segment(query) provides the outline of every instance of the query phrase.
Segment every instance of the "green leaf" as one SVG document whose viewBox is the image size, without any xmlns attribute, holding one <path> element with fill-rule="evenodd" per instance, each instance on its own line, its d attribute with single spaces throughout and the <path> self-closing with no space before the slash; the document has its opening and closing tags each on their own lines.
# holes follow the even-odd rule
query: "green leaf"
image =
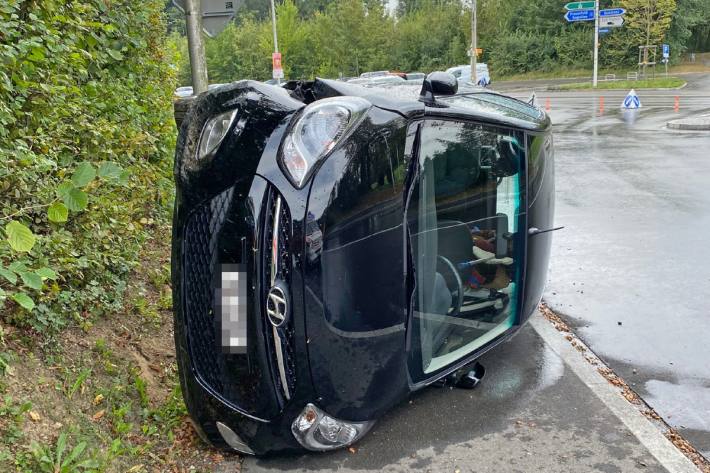
<svg viewBox="0 0 710 473">
<path fill-rule="evenodd" d="M 122 172 L 123 172 L 123 168 L 117 164 L 113 162 L 104 162 L 100 164 L 98 171 L 98 176 L 102 178 L 110 178 L 114 179 L 120 177 Z"/>
<path fill-rule="evenodd" d="M 74 212 L 82 211 L 87 208 L 88 202 L 88 197 L 86 193 L 75 187 L 71 187 L 73 188 L 67 192 L 66 195 L 62 196 L 64 203 L 68 209 Z"/>
<path fill-rule="evenodd" d="M 83 452 L 86 448 L 87 444 L 86 442 L 82 441 L 72 450 L 67 458 L 62 462 L 61 467 L 65 468 L 69 467 Z"/>
<path fill-rule="evenodd" d="M 63 199 L 75 188 L 71 181 L 64 181 L 57 187 L 56 192 L 59 197 Z"/>
<path fill-rule="evenodd" d="M 53 222 L 58 223 L 62 223 L 68 221 L 68 209 L 62 202 L 56 202 L 48 208 L 48 219 Z"/>
<path fill-rule="evenodd" d="M 24 262 L 20 261 L 13 261 L 8 267 L 8 269 L 16 273 L 18 273 L 21 271 L 26 271 L 27 267 Z"/>
<path fill-rule="evenodd" d="M 35 303 L 31 298 L 24 293 L 16 293 L 12 295 L 12 299 L 16 302 L 22 307 L 29 311 L 30 311 L 35 307 Z"/>
<path fill-rule="evenodd" d="M 28 227 L 16 221 L 10 221 L 5 228 L 8 242 L 13 250 L 21 252 L 29 252 L 33 247 L 36 241 L 36 237 Z"/>
<path fill-rule="evenodd" d="M 66 448 L 67 437 L 65 433 L 61 433 L 58 438 L 56 446 L 56 463 L 63 467 L 61 460 L 64 452 Z"/>
<path fill-rule="evenodd" d="M 25 271 L 19 273 L 20 277 L 25 285 L 33 289 L 38 290 L 42 289 L 42 285 L 43 285 L 41 276 L 35 273 L 29 272 L 23 272 Z"/>
<path fill-rule="evenodd" d="M 113 59 L 118 60 L 122 60 L 123 58 L 123 56 L 121 52 L 116 50 L 110 49 L 108 49 L 107 52 Z"/>
<path fill-rule="evenodd" d="M 77 187 L 83 187 L 89 184 L 96 176 L 96 171 L 92 165 L 88 162 L 83 162 L 78 165 L 73 174 L 71 180 L 73 184 Z"/>
<path fill-rule="evenodd" d="M 0 275 L 2 276 L 8 281 L 12 284 L 16 284 L 17 280 L 17 276 L 13 272 L 9 270 L 4 268 L 0 268 Z"/>
<path fill-rule="evenodd" d="M 47 279 L 56 280 L 57 276 L 56 272 L 50 268 L 44 267 L 41 268 L 35 271 L 35 275 L 36 274 L 42 278 Z"/>
</svg>

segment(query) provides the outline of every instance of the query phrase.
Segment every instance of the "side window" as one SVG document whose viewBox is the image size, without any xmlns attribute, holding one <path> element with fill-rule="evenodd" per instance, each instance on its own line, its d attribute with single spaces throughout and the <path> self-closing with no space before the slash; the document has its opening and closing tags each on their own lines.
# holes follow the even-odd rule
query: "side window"
<svg viewBox="0 0 710 473">
<path fill-rule="evenodd" d="M 415 366 L 414 373 L 425 377 L 456 362 L 512 327 L 517 315 L 516 307 L 523 263 L 521 238 L 522 218 L 525 208 L 521 193 L 523 184 L 522 170 L 525 160 L 525 143 L 523 133 L 468 123 L 430 120 L 423 123 L 418 161 L 418 176 L 407 210 L 416 286 L 411 329 L 413 336 L 411 360 Z"/>
</svg>

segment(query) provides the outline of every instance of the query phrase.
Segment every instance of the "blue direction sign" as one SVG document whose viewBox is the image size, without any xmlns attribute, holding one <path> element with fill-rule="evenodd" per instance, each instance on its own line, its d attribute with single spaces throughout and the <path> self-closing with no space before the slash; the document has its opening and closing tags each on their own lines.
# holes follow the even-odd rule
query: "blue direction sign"
<svg viewBox="0 0 710 473">
<path fill-rule="evenodd" d="M 587 21 L 594 20 L 595 16 L 594 14 L 594 10 L 589 9 L 583 10 L 573 10 L 567 11 L 564 17 L 568 22 Z"/>
<path fill-rule="evenodd" d="M 669 45 L 667 44 L 663 44 L 662 47 L 662 54 L 663 58 L 669 58 L 670 50 Z"/>
<path fill-rule="evenodd" d="M 612 9 L 608 9 L 600 10 L 599 12 L 599 16 L 602 17 L 608 17 L 619 16 L 625 14 L 626 10 L 622 8 L 614 8 Z"/>
</svg>

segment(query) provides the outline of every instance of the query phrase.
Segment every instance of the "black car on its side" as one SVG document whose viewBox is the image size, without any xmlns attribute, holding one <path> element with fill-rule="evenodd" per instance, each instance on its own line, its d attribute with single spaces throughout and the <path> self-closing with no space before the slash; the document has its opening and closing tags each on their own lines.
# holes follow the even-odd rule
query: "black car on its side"
<svg viewBox="0 0 710 473">
<path fill-rule="evenodd" d="M 287 82 L 282 88 L 248 80 L 222 86 L 198 96 L 180 128 L 175 163 L 177 194 L 174 221 L 172 267 L 177 356 L 183 393 L 190 414 L 201 435 L 214 445 L 259 455 L 296 450 L 327 450 L 348 445 L 360 439 L 381 415 L 415 391 L 467 369 L 480 355 L 514 334 L 535 310 L 542 292 L 548 266 L 554 201 L 553 151 L 550 120 L 543 111 L 518 100 L 481 89 L 457 89 L 456 79 L 446 73 L 431 73 L 420 86 L 407 83 L 367 87 L 329 80 Z"/>
</svg>

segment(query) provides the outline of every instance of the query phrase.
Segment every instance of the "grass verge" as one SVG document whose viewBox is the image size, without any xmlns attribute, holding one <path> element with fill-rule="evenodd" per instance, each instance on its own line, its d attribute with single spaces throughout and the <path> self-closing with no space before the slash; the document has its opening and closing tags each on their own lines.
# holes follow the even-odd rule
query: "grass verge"
<svg viewBox="0 0 710 473">
<path fill-rule="evenodd" d="M 678 88 L 684 85 L 686 81 L 676 77 L 661 78 L 642 80 L 636 80 L 602 81 L 598 82 L 597 89 L 608 90 L 619 89 L 623 90 L 636 89 L 671 89 Z M 548 87 L 548 90 L 577 90 L 592 89 L 592 82 L 581 82 L 577 83 L 564 84 Z"/>
<path fill-rule="evenodd" d="M 187 417 L 179 386 L 173 341 L 169 260 L 170 228 L 166 224 L 154 224 L 148 233 L 153 236 L 141 251 L 141 268 L 133 274 L 126 292 L 128 301 L 122 313 L 98 319 L 92 324 L 68 328 L 49 340 L 24 329 L 0 323 L 0 472 L 45 472 L 49 473 L 120 472 L 141 473 L 214 471 L 217 464 L 225 460 L 223 454 L 205 445 L 196 435 Z"/>
</svg>

